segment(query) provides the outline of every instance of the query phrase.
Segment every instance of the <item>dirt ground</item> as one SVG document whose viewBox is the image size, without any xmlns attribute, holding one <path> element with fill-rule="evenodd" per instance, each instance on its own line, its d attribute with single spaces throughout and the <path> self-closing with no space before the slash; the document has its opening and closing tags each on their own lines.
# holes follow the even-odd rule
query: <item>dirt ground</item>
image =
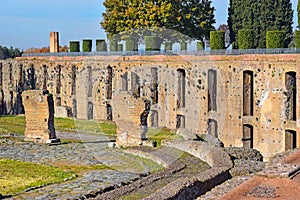
<svg viewBox="0 0 300 200">
<path fill-rule="evenodd" d="M 258 200 L 256 199 L 265 200 L 296 200 L 300 199 L 300 173 L 291 179 L 287 178 L 273 177 L 275 178 L 269 178 L 262 176 L 255 176 L 241 185 L 237 187 L 230 192 L 221 197 L 220 199 L 225 200 L 236 200 L 234 199 L 243 200 Z M 285 163 L 297 165 L 300 165 L 300 151 L 297 151 L 289 156 L 282 160 L 281 163 Z"/>
</svg>

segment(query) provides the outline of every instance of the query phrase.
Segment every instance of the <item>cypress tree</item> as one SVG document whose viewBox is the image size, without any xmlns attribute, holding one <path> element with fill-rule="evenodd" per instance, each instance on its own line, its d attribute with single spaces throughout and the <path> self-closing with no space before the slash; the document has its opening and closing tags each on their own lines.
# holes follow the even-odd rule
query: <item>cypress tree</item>
<svg viewBox="0 0 300 200">
<path fill-rule="evenodd" d="M 236 42 L 237 38 L 237 34 L 238 30 L 243 29 L 253 29 L 255 36 L 255 48 L 266 48 L 266 32 L 269 30 L 281 30 L 285 32 L 285 47 L 289 47 L 288 46 L 292 39 L 292 32 L 293 14 L 292 5 L 290 0 L 266 0 L 262 1 L 252 0 L 230 0 L 230 3 L 228 11 L 228 25 L 230 30 L 230 34 L 231 42 Z"/>
</svg>

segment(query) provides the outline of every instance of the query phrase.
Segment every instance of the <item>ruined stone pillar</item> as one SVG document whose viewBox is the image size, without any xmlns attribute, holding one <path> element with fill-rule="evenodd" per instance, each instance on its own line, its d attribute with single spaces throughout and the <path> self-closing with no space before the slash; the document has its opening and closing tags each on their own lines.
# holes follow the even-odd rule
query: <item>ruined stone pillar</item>
<svg viewBox="0 0 300 200">
<path fill-rule="evenodd" d="M 117 126 L 117 132 L 116 145 L 120 147 L 121 146 L 135 146 L 142 145 L 142 137 L 143 131 L 141 125 L 141 120 L 140 118 L 145 109 L 145 103 L 143 99 L 139 98 L 135 98 L 126 91 L 120 91 L 117 95 L 113 95 L 114 109 L 114 120 Z"/>
<path fill-rule="evenodd" d="M 59 52 L 59 33 L 57 32 L 50 32 L 50 53 L 55 53 Z"/>
<path fill-rule="evenodd" d="M 30 140 L 35 142 L 52 143 L 56 143 L 60 141 L 56 137 L 54 125 L 54 103 L 52 95 L 47 92 L 49 91 L 35 90 L 27 90 L 22 93 L 23 103 L 25 110 L 26 127 L 25 134 L 25 139 Z"/>
</svg>

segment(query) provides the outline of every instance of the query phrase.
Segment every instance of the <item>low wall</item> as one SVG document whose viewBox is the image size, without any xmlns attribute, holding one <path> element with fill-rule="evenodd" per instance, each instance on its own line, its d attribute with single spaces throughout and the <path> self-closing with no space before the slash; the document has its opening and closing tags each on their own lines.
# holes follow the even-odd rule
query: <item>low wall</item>
<svg viewBox="0 0 300 200">
<path fill-rule="evenodd" d="M 222 183 L 231 178 L 229 171 L 233 165 L 230 158 L 227 153 L 222 150 L 221 148 L 209 145 L 205 143 L 198 141 L 185 141 L 179 140 L 175 141 L 168 141 L 163 144 L 189 153 L 208 163 L 212 168 L 192 178 L 182 178 L 177 180 L 170 183 L 166 186 L 157 191 L 152 195 L 146 198 L 147 200 L 162 199 L 174 199 L 178 200 L 194 199 L 205 193 L 210 190 L 214 187 Z"/>
<path fill-rule="evenodd" d="M 230 168 L 234 165 L 233 164 L 228 154 L 220 147 L 213 146 L 203 142 L 199 141 L 193 141 L 185 140 L 187 141 L 180 140 L 177 140 L 173 141 L 168 141 L 162 144 L 164 145 L 178 149 L 187 152 L 196 157 L 208 163 L 210 166 L 215 167 L 225 167 Z"/>
</svg>

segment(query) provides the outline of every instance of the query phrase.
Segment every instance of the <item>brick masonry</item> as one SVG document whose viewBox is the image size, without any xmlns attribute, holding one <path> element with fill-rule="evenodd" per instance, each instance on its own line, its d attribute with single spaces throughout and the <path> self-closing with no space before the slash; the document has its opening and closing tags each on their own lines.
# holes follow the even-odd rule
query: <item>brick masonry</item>
<svg viewBox="0 0 300 200">
<path fill-rule="evenodd" d="M 184 127 L 196 133 L 208 133 L 216 136 L 227 146 L 250 146 L 261 151 L 266 160 L 273 155 L 291 148 L 300 147 L 299 124 L 299 99 L 297 94 L 292 102 L 293 93 L 299 94 L 299 66 L 299 56 L 295 54 L 289 55 L 238 55 L 202 56 L 190 55 L 122 56 L 68 57 L 25 57 L 14 60 L 0 61 L 0 114 L 15 114 L 19 111 L 18 94 L 24 90 L 31 89 L 48 89 L 53 95 L 56 106 L 61 106 L 72 111 L 73 116 L 83 119 L 114 120 L 118 109 L 112 96 L 120 91 L 137 92 L 143 98 L 152 100 L 151 109 L 148 119 L 148 126 L 165 126 L 173 129 Z M 294 85 L 288 85 L 289 80 L 296 80 Z"/>
<path fill-rule="evenodd" d="M 26 114 L 25 116 L 26 120 L 25 139 L 28 140 L 32 140 L 36 142 L 46 142 L 51 139 L 56 139 L 54 125 L 54 120 L 53 111 L 50 109 L 53 108 L 53 102 L 52 97 L 47 94 L 43 94 L 43 91 L 39 90 L 28 90 L 23 92 L 22 96 Z"/>
</svg>

